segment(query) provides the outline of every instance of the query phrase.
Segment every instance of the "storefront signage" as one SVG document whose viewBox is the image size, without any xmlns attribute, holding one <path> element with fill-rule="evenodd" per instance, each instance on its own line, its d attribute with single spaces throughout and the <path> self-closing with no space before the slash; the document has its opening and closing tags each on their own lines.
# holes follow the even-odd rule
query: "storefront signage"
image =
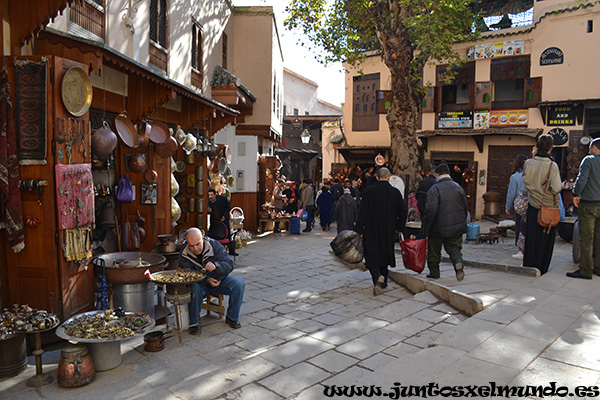
<svg viewBox="0 0 600 400">
<path fill-rule="evenodd" d="M 576 111 L 574 107 L 569 105 L 570 106 L 550 106 L 548 109 L 548 126 L 571 126 L 575 125 Z"/>
<path fill-rule="evenodd" d="M 488 129 L 489 127 L 490 112 L 488 111 L 475 111 L 474 116 L 474 129 Z"/>
<path fill-rule="evenodd" d="M 472 60 L 501 57 L 505 56 L 522 55 L 524 51 L 524 39 L 517 39 L 515 40 L 510 40 L 502 42 L 488 43 L 475 46 L 467 49 L 467 59 Z"/>
<path fill-rule="evenodd" d="M 291 129 L 296 130 L 302 130 L 303 126 L 302 121 L 298 118 L 294 118 L 291 122 Z"/>
<path fill-rule="evenodd" d="M 556 146 L 565 145 L 563 144 L 567 143 L 569 137 L 567 132 L 564 129 L 560 128 L 553 128 L 547 133 L 550 134 L 553 138 L 553 145 Z"/>
<path fill-rule="evenodd" d="M 443 112 L 439 113 L 438 128 L 448 129 L 446 128 L 472 128 L 472 112 L 461 111 L 459 112 Z"/>
<path fill-rule="evenodd" d="M 550 47 L 542 52 L 540 58 L 540 66 L 548 65 L 563 64 L 564 60 L 564 55 L 562 51 L 558 48 L 554 47 Z"/>
<path fill-rule="evenodd" d="M 522 110 L 517 109 L 513 110 L 494 110 L 490 111 L 489 126 L 492 127 L 508 127 L 523 126 L 527 126 L 529 118 L 528 115 L 528 110 Z"/>
</svg>

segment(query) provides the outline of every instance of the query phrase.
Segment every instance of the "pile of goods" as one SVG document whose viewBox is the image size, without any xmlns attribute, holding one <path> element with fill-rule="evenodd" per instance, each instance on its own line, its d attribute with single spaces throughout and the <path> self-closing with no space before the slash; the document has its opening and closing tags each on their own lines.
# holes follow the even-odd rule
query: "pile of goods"
<svg viewBox="0 0 600 400">
<path fill-rule="evenodd" d="M 59 321 L 55 315 L 43 310 L 32 309 L 27 305 L 20 305 L 15 304 L 12 311 L 6 308 L 0 316 L 0 340 L 3 340 L 10 335 L 16 333 L 30 333 L 50 329 L 58 325 Z"/>
<path fill-rule="evenodd" d="M 168 271 L 158 272 L 150 275 L 150 279 L 155 282 L 171 284 L 175 284 L 188 283 L 196 282 L 204 279 L 205 275 L 204 269 L 202 272 L 195 271 L 188 269 L 180 269 L 173 271 Z"/>
<path fill-rule="evenodd" d="M 76 338 L 87 339 L 94 339 L 115 340 L 123 338 L 134 337 L 136 332 L 151 324 L 152 320 L 149 315 L 142 313 L 138 313 L 124 316 L 111 309 L 94 313 L 88 313 L 77 316 L 68 321 L 64 325 L 64 331 L 66 335 Z"/>
</svg>

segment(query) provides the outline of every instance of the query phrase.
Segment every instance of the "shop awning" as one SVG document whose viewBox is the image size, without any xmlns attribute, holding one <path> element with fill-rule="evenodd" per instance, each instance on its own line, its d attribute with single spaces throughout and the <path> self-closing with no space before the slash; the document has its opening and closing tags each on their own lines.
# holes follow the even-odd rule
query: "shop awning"
<svg viewBox="0 0 600 400">
<path fill-rule="evenodd" d="M 13 54 L 19 54 L 18 50 L 41 29 L 51 21 L 69 5 L 81 0 L 8 0 L 8 16 L 10 23 L 11 47 Z"/>
<path fill-rule="evenodd" d="M 306 157 L 310 159 L 318 155 L 318 151 L 307 149 L 300 149 L 276 148 L 275 151 L 276 155 L 280 156 L 280 158 L 284 159 L 291 156 L 296 155 L 303 157 Z"/>
<path fill-rule="evenodd" d="M 154 71 L 150 68 L 124 55 L 109 47 L 104 43 L 82 38 L 49 28 L 39 32 L 36 42 L 36 48 L 40 54 L 51 54 L 84 63 L 101 74 L 102 65 L 105 63 L 129 74 L 132 78 L 132 84 L 139 86 L 139 90 L 144 90 L 143 97 L 129 105 L 128 116 L 134 121 L 145 117 L 166 102 L 174 99 L 177 94 L 207 106 L 216 112 L 214 119 L 221 119 L 227 115 L 230 119 L 239 115 L 238 111 L 212 99 L 197 91 Z M 157 86 L 161 89 L 151 89 L 143 82 L 150 82 Z"/>
<path fill-rule="evenodd" d="M 362 147 L 354 146 L 338 147 L 337 149 L 343 156 L 347 163 L 364 164 L 370 164 L 374 165 L 374 161 L 376 156 L 380 154 L 384 155 L 390 150 L 390 146 L 366 146 Z"/>
</svg>

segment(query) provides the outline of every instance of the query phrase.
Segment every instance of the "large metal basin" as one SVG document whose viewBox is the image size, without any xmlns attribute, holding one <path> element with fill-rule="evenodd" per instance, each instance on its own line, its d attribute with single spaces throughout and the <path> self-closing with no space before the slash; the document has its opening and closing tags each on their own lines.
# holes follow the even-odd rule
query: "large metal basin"
<svg viewBox="0 0 600 400">
<path fill-rule="evenodd" d="M 104 254 L 99 256 L 91 262 L 98 268 L 103 261 L 106 268 L 106 274 L 108 283 L 113 284 L 136 284 L 149 282 L 148 278 L 143 273 L 148 270 L 152 273 L 164 270 L 166 266 L 166 258 L 159 254 L 147 252 L 117 252 Z M 139 261 L 140 257 L 142 262 L 142 266 L 139 266 Z"/>
</svg>

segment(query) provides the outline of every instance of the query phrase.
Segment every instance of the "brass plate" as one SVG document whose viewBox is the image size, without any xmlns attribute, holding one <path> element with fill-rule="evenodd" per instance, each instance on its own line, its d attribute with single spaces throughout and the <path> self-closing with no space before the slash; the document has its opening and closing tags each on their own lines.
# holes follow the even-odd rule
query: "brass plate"
<svg viewBox="0 0 600 400">
<path fill-rule="evenodd" d="M 62 81 L 61 94 L 63 103 L 68 112 L 77 117 L 84 115 L 90 108 L 92 101 L 93 94 L 92 85 L 89 77 L 83 69 L 78 67 L 71 67 L 64 75 Z"/>
</svg>

